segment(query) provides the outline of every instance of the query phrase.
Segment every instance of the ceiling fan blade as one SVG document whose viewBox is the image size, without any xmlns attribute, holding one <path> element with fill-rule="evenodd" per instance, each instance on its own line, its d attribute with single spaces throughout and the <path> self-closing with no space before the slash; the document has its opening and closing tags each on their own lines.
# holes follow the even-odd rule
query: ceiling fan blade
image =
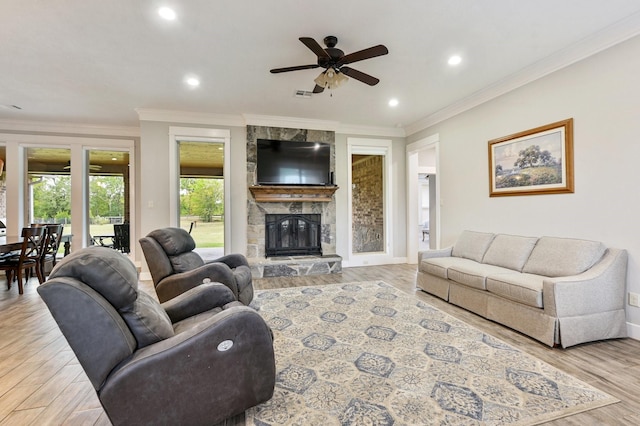
<svg viewBox="0 0 640 426">
<path fill-rule="evenodd" d="M 312 64 L 308 65 L 305 65 L 288 67 L 272 69 L 269 71 L 272 73 L 279 73 L 293 71 L 301 70 L 318 68 L 320 66 L 317 64 Z"/>
<path fill-rule="evenodd" d="M 342 67 L 338 70 L 346 75 L 362 82 L 371 86 L 376 85 L 380 80 L 372 76 L 362 72 L 349 67 Z"/>
<path fill-rule="evenodd" d="M 316 84 L 314 88 L 312 93 L 322 93 L 324 91 L 324 87 L 320 86 Z"/>
<path fill-rule="evenodd" d="M 371 58 L 388 54 L 388 49 L 383 45 L 378 45 L 370 48 L 355 52 L 344 56 L 339 60 L 339 64 L 347 64 Z"/>
<path fill-rule="evenodd" d="M 313 52 L 319 58 L 323 58 L 330 59 L 330 57 L 326 51 L 312 38 L 308 37 L 301 37 L 298 39 Z"/>
</svg>

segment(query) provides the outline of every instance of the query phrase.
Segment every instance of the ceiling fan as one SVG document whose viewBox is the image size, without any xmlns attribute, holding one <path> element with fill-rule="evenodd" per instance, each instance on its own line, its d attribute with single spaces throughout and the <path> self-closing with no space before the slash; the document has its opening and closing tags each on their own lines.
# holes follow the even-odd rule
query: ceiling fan
<svg viewBox="0 0 640 426">
<path fill-rule="evenodd" d="M 313 38 L 307 37 L 300 37 L 299 40 L 317 56 L 317 63 L 313 64 L 271 69 L 270 72 L 275 74 L 285 72 L 318 68 L 326 68 L 315 80 L 316 85 L 312 93 L 319 93 L 323 92 L 325 88 L 332 89 L 338 86 L 345 81 L 348 80 L 345 76 L 351 77 L 371 86 L 377 85 L 379 79 L 345 65 L 359 61 L 388 54 L 388 49 L 383 45 L 378 45 L 349 54 L 345 55 L 343 51 L 335 47 L 338 41 L 337 37 L 333 36 L 326 36 L 323 41 L 327 48 L 322 48 Z"/>
</svg>

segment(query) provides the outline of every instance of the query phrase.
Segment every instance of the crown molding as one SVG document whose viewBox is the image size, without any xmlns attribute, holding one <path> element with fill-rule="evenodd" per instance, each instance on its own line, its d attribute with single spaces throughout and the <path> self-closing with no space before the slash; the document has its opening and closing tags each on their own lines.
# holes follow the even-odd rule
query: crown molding
<svg viewBox="0 0 640 426">
<path fill-rule="evenodd" d="M 405 129 L 400 127 L 386 127 L 364 126 L 341 124 L 335 132 L 342 134 L 365 136 L 396 137 L 401 138 L 406 136 Z"/>
<path fill-rule="evenodd" d="M 299 129 L 319 130 L 328 131 L 336 131 L 340 122 L 325 120 L 310 119 L 295 117 L 276 116 L 247 114 L 243 114 L 246 125 L 277 127 Z"/>
<path fill-rule="evenodd" d="M 550 74 L 630 39 L 640 34 L 640 13 L 635 13 L 602 30 L 527 67 L 473 94 L 405 127 L 406 135 L 411 135 L 464 112 Z"/>
<path fill-rule="evenodd" d="M 332 131 L 342 134 L 394 137 L 405 137 L 404 129 L 400 128 L 394 128 L 367 126 L 344 124 L 337 121 L 321 120 L 292 117 L 258 115 L 244 114 L 247 125 L 253 125 L 288 128 Z"/>
<path fill-rule="evenodd" d="M 22 132 L 35 133 L 33 132 L 44 133 L 75 134 L 109 136 L 140 137 L 140 132 L 139 127 L 94 125 L 71 123 L 58 123 L 34 121 L 12 120 L 0 120 L 0 130 L 5 131 Z"/>
<path fill-rule="evenodd" d="M 245 127 L 245 120 L 241 115 L 208 113 L 171 110 L 150 109 L 142 108 L 136 108 L 135 110 L 138 114 L 140 121 L 152 121 L 195 124 L 214 125 L 221 125 L 226 126 L 241 127 Z"/>
</svg>

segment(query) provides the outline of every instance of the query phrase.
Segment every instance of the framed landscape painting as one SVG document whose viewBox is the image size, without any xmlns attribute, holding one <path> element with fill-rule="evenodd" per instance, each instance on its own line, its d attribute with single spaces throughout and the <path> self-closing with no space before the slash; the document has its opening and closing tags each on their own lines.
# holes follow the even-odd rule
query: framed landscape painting
<svg viewBox="0 0 640 426">
<path fill-rule="evenodd" d="M 574 193 L 573 164 L 573 118 L 565 120 L 489 141 L 488 145 L 489 157 L 490 197 L 503 196 Z"/>
</svg>

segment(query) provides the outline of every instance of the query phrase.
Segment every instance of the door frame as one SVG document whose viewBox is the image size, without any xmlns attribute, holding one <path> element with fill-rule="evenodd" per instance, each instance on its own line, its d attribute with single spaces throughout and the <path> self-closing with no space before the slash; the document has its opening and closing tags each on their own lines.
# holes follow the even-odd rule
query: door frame
<svg viewBox="0 0 640 426">
<path fill-rule="evenodd" d="M 436 167 L 435 173 L 436 177 L 435 194 L 435 223 L 430 223 L 430 240 L 434 237 L 435 248 L 440 248 L 440 209 L 441 205 L 440 192 L 441 177 L 438 173 L 440 169 L 439 162 L 440 141 L 439 134 L 435 134 L 410 144 L 406 145 L 406 167 L 407 173 L 406 177 L 407 197 L 407 263 L 412 264 L 418 264 L 418 250 L 417 231 L 419 224 L 418 212 L 420 195 L 418 185 L 418 174 L 420 170 L 418 159 L 420 151 L 435 149 Z"/>
<path fill-rule="evenodd" d="M 180 203 L 179 190 L 180 186 L 179 141 L 187 141 L 217 143 L 222 143 L 224 155 L 223 166 L 224 192 L 224 253 L 227 254 L 230 248 L 231 222 L 233 216 L 231 210 L 230 161 L 230 144 L 231 134 L 229 129 L 200 128 L 169 126 L 169 164 L 170 164 L 169 175 L 170 226 L 179 227 L 180 207 Z"/>
<path fill-rule="evenodd" d="M 391 231 L 391 225 L 393 221 L 393 211 L 391 207 L 392 169 L 392 139 L 376 139 L 347 137 L 347 157 L 348 227 L 348 250 L 349 256 L 348 260 L 343 260 L 343 266 L 347 267 L 371 265 L 380 265 L 394 263 L 393 248 L 393 235 Z M 353 253 L 353 237 L 352 200 L 353 193 L 352 170 L 352 157 L 355 154 L 383 155 L 383 191 L 384 221 L 384 252 Z"/>
<path fill-rule="evenodd" d="M 131 217 L 136 217 L 135 188 L 135 141 L 129 138 L 122 139 L 110 138 L 106 136 L 100 137 L 80 136 L 72 134 L 61 136 L 25 134 L 14 134 L 0 133 L 0 139 L 5 140 L 7 162 L 15 166 L 6 172 L 6 194 L 7 200 L 17 200 L 17 202 L 7 203 L 7 222 L 11 224 L 7 231 L 7 235 L 19 235 L 22 227 L 26 224 L 27 216 L 25 190 L 26 192 L 26 157 L 25 153 L 27 148 L 36 147 L 44 148 L 49 147 L 71 149 L 71 164 L 80 164 L 83 166 L 71 168 L 71 219 L 72 229 L 80 229 L 82 232 L 74 232 L 72 239 L 72 250 L 87 246 L 87 242 L 84 236 L 89 234 L 88 167 L 88 150 L 94 149 L 117 150 L 128 150 L 130 166 L 130 211 Z M 132 239 L 136 232 L 135 221 L 131 221 L 131 231 Z M 131 245 L 131 257 L 136 258 L 135 245 Z"/>
</svg>

